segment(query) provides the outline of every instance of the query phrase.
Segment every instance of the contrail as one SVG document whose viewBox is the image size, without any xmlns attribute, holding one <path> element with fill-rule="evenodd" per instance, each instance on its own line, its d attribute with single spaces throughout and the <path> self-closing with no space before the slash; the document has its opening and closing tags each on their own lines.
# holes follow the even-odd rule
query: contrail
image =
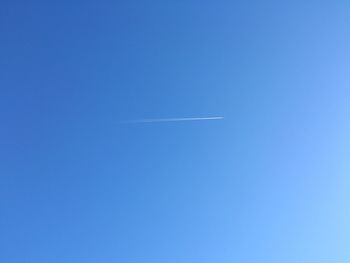
<svg viewBox="0 0 350 263">
<path fill-rule="evenodd" d="M 214 116 L 212 117 L 197 117 L 179 118 L 168 118 L 150 119 L 139 119 L 126 121 L 123 123 L 149 123 L 166 122 L 175 122 L 192 121 L 196 121 L 215 120 L 221 120 L 225 118 L 222 116 Z"/>
</svg>

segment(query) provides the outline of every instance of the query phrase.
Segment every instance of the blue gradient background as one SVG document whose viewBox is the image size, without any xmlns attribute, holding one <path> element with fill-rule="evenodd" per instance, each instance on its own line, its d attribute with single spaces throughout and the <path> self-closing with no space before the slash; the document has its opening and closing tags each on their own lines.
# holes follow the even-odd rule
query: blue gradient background
<svg viewBox="0 0 350 263">
<path fill-rule="evenodd" d="M 31 262 L 35 263 L 180 262 L 266 262 L 271 263 L 350 262 L 350 121 L 350 16 L 350 2 L 346 0 L 238 1 L 12 1 L 3 0 L 0 7 L 0 262 L 13 263 Z M 225 120 L 180 123 L 120 124 L 125 120 L 145 118 L 195 117 L 225 115 Z"/>
</svg>

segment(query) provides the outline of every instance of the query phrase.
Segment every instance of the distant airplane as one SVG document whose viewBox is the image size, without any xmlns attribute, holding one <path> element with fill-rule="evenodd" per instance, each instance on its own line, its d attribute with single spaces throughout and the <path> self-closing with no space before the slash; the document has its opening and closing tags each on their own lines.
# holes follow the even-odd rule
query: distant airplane
<svg viewBox="0 0 350 263">
<path fill-rule="evenodd" d="M 212 117 L 197 117 L 179 118 L 167 118 L 149 119 L 139 119 L 126 121 L 123 123 L 149 123 L 166 122 L 176 122 L 191 121 L 195 121 L 214 120 L 221 120 L 225 118 L 222 116 L 214 116 Z"/>
</svg>

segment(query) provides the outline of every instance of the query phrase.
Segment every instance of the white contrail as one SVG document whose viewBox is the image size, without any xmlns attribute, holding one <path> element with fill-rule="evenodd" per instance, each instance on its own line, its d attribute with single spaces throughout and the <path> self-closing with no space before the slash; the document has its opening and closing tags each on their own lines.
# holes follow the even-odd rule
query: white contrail
<svg viewBox="0 0 350 263">
<path fill-rule="evenodd" d="M 168 118 L 150 119 L 141 119 L 125 121 L 125 123 L 148 123 L 165 122 L 174 122 L 191 121 L 195 121 L 214 120 L 220 120 L 225 118 L 221 116 L 214 116 L 212 117 L 196 117 L 178 118 Z"/>
</svg>

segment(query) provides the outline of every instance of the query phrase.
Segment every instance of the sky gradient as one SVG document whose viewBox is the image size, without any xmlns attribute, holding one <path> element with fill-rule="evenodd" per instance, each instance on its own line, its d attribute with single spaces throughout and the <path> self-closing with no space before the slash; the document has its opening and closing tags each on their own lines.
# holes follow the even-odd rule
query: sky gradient
<svg viewBox="0 0 350 263">
<path fill-rule="evenodd" d="M 350 263 L 350 121 L 350 15 L 350 2 L 345 0 L 243 1 L 50 1 L 5 1 L 0 6 L 0 262 L 13 263 L 108 263 L 112 262 L 175 263 L 230 263 L 235 262 L 258 263 Z M 220 120 L 184 122 L 127 123 L 132 120 L 205 117 L 224 116 Z"/>
</svg>

